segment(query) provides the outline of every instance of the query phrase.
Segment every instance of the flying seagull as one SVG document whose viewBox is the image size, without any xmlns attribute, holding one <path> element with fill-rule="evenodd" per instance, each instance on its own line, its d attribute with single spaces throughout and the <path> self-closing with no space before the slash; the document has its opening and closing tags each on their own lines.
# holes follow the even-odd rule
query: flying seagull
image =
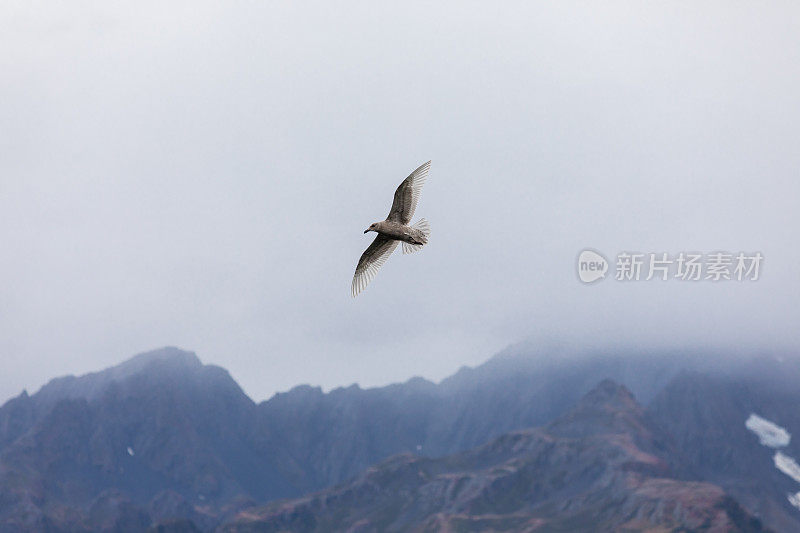
<svg viewBox="0 0 800 533">
<path fill-rule="evenodd" d="M 430 224 L 423 218 L 413 225 L 409 225 L 414 213 L 423 186 L 428 176 L 431 163 L 429 160 L 412 172 L 399 186 L 395 192 L 392 206 L 386 220 L 373 223 L 364 232 L 376 231 L 377 235 L 372 243 L 361 256 L 356 268 L 351 287 L 351 293 L 354 298 L 367 286 L 401 241 L 404 254 L 416 252 L 427 243 L 430 232 Z"/>
</svg>

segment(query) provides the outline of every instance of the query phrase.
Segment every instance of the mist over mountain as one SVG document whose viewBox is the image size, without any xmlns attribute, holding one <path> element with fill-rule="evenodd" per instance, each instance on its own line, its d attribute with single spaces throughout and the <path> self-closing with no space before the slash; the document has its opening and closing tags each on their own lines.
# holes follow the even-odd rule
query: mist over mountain
<svg viewBox="0 0 800 533">
<path fill-rule="evenodd" d="M 774 466 L 773 455 L 744 424 L 753 412 L 774 422 L 793 434 L 800 432 L 799 362 L 794 358 L 722 358 L 705 353 L 638 354 L 534 352 L 523 346 L 510 349 L 476 368 L 465 368 L 438 384 L 419 378 L 381 388 L 362 389 L 356 385 L 328 392 L 305 385 L 255 404 L 223 368 L 203 364 L 194 354 L 170 347 L 140 355 L 112 368 L 87 375 L 54 379 L 34 395 L 22 394 L 0 407 L 0 524 L 10 531 L 51 531 L 140 530 L 159 523 L 203 529 L 247 527 L 245 517 L 267 530 L 290 516 L 269 501 L 324 491 L 286 505 L 309 516 L 308 528 L 341 527 L 360 516 L 373 524 L 426 527 L 465 511 L 464 523 L 476 527 L 492 509 L 493 491 L 509 492 L 507 505 L 494 511 L 515 515 L 491 526 L 512 530 L 521 524 L 566 524 L 595 512 L 589 500 L 616 494 L 628 504 L 614 500 L 601 516 L 608 527 L 628 523 L 632 512 L 647 524 L 666 526 L 654 509 L 679 504 L 687 512 L 668 527 L 694 527 L 718 519 L 742 531 L 762 526 L 778 531 L 800 530 L 800 511 L 788 499 L 800 486 Z M 550 438 L 566 449 L 581 445 L 601 473 L 535 496 L 521 489 L 541 476 L 568 477 L 540 447 Z M 476 485 L 475 497 L 456 494 L 440 506 L 417 507 L 443 474 L 485 480 L 486 469 L 501 468 L 509 461 L 523 461 L 527 474 Z M 308 503 L 331 497 L 347 487 L 375 496 L 350 500 L 345 519 L 309 511 Z M 516 456 L 496 444 L 521 431 L 529 441 Z M 658 468 L 642 471 L 639 451 L 657 458 Z M 386 507 L 410 505 L 408 517 L 385 512 Z M 628 479 L 634 470 L 638 477 L 626 490 L 610 478 Z M 575 502 L 569 510 L 545 507 L 556 500 Z M 791 441 L 783 451 L 790 457 L 800 456 L 797 442 Z M 621 466 L 620 455 L 630 454 L 633 470 Z M 419 472 L 430 468 L 431 479 L 418 481 Z M 706 502 L 687 511 L 686 501 Z M 406 486 L 408 471 L 416 481 Z"/>
</svg>

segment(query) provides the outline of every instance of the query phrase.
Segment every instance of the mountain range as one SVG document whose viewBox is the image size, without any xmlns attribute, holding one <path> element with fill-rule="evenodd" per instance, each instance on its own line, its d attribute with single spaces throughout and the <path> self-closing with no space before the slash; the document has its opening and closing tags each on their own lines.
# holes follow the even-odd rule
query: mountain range
<svg viewBox="0 0 800 533">
<path fill-rule="evenodd" d="M 25 392 L 0 406 L 0 523 L 2 531 L 317 531 L 499 530 L 518 531 L 633 530 L 800 531 L 800 509 L 792 498 L 800 489 L 789 462 L 800 455 L 800 446 L 789 438 L 778 451 L 744 423 L 755 414 L 790 435 L 800 430 L 800 360 L 764 355 L 737 357 L 708 352 L 567 354 L 523 345 L 506 350 L 479 367 L 463 369 L 438 384 L 419 378 L 380 388 L 362 389 L 356 385 L 324 393 L 320 388 L 300 386 L 259 403 L 253 402 L 223 368 L 204 364 L 192 353 L 170 347 L 139 355 L 115 367 L 87 375 L 54 379 L 31 396 Z"/>
</svg>

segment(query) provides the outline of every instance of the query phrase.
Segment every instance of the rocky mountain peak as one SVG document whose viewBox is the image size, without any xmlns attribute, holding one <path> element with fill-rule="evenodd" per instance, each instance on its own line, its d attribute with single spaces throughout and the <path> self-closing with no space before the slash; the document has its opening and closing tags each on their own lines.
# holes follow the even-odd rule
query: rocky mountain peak
<svg viewBox="0 0 800 533">
<path fill-rule="evenodd" d="M 67 398 L 80 398 L 93 399 L 98 397 L 104 393 L 113 382 L 120 382 L 138 375 L 149 373 L 155 375 L 176 374 L 184 374 L 196 371 L 203 366 L 196 354 L 173 347 L 165 347 L 159 349 L 139 354 L 117 365 L 98 372 L 94 372 L 79 376 L 66 376 L 53 379 L 41 388 L 34 396 L 39 405 L 50 405 L 59 400 Z"/>
<path fill-rule="evenodd" d="M 636 400 L 631 392 L 624 386 L 610 379 L 604 379 L 584 396 L 574 408 L 552 422 L 547 427 L 549 431 L 560 436 L 578 438 L 586 437 L 591 435 L 627 433 L 649 437 L 652 429 L 644 409 Z"/>
</svg>

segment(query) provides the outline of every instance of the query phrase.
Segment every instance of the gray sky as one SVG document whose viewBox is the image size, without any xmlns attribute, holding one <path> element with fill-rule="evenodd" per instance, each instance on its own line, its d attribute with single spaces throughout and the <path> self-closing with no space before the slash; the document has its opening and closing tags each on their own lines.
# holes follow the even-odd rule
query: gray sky
<svg viewBox="0 0 800 533">
<path fill-rule="evenodd" d="M 378 385 L 420 375 L 437 380 L 522 338 L 566 339 L 588 345 L 628 342 L 649 346 L 699 343 L 794 349 L 798 346 L 800 187 L 800 10 L 796 3 L 678 2 L 575 3 L 405 2 L 395 9 L 373 3 L 122 3 L 5 1 L 0 8 L 0 286 L 0 401 L 58 375 L 96 370 L 151 348 L 172 344 L 196 351 L 203 361 L 225 366 L 256 401 L 299 383 Z M 609 278 L 590 287 L 577 281 L 574 259 L 585 246 L 605 252 L 760 251 L 765 257 L 759 282 L 621 282 Z M 393 256 L 365 292 L 353 301 L 348 292 L 355 264 L 372 237 L 361 233 L 372 222 L 385 218 L 395 188 L 416 166 L 434 160 L 417 212 L 432 222 L 432 242 L 418 254 Z"/>
</svg>

